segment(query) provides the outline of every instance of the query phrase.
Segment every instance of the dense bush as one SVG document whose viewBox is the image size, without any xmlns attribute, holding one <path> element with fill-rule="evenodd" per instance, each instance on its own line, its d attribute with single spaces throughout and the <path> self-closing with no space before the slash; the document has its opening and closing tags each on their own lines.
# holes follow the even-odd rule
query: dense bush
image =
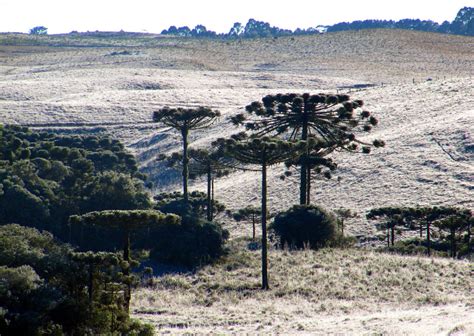
<svg viewBox="0 0 474 336">
<path fill-rule="evenodd" d="M 223 255 L 225 251 L 224 244 L 228 237 L 228 232 L 215 222 L 209 222 L 203 219 L 196 218 L 192 221 L 188 221 L 180 225 L 164 225 L 155 231 L 153 235 L 153 247 L 150 255 L 152 259 L 160 262 L 189 267 L 194 267 L 209 263 Z"/>
<path fill-rule="evenodd" d="M 386 252 L 391 252 L 404 255 L 426 255 L 428 250 L 427 243 L 425 239 L 415 238 L 410 239 L 402 240 L 396 242 L 393 246 L 380 248 L 380 250 Z M 449 244 L 442 242 L 434 241 L 436 242 L 431 242 L 431 247 L 433 250 L 430 254 L 437 256 L 448 256 Z"/>
<path fill-rule="evenodd" d="M 58 335 L 67 334 L 82 335 L 117 334 L 152 335 L 152 330 L 150 326 L 138 324 L 130 319 L 123 305 L 122 291 L 124 282 L 120 270 L 120 257 L 110 254 L 116 262 L 112 263 L 95 262 L 93 268 L 90 260 L 86 265 L 73 257 L 75 254 L 70 247 L 55 240 L 51 234 L 14 224 L 0 226 L 0 335 Z M 103 261 L 102 255 L 90 254 L 98 261 Z"/>
<path fill-rule="evenodd" d="M 335 217 L 330 213 L 320 207 L 312 205 L 295 205 L 287 211 L 281 213 L 276 216 L 271 227 L 279 238 L 280 245 L 299 249 L 307 247 L 314 249 L 330 245 L 334 245 L 341 236 L 337 231 L 337 222 Z"/>
<path fill-rule="evenodd" d="M 205 195 L 198 192 L 191 192 L 188 202 L 185 202 L 181 193 L 162 194 L 155 198 L 157 201 L 155 208 L 160 211 L 167 213 L 173 213 L 182 217 L 181 225 L 164 225 L 157 229 L 152 231 L 148 236 L 147 243 L 141 245 L 147 245 L 151 248 L 151 252 L 150 256 L 155 260 L 161 262 L 175 264 L 187 267 L 194 267 L 211 262 L 221 256 L 225 251 L 224 245 L 229 235 L 228 231 L 223 229 L 218 223 L 204 220 L 206 205 L 207 204 Z"/>
<path fill-rule="evenodd" d="M 35 132 L 21 126 L 0 126 L 0 224 L 15 223 L 47 230 L 62 240 L 75 244 L 88 243 L 82 247 L 97 249 L 113 247 L 114 246 L 104 246 L 104 242 L 114 242 L 116 239 L 103 239 L 113 233 L 106 230 L 82 233 L 77 235 L 71 234 L 66 222 L 70 215 L 83 213 L 91 211 L 119 209 L 145 209 L 151 207 L 150 199 L 144 188 L 141 174 L 137 173 L 137 165 L 132 155 L 126 152 L 122 144 L 107 137 L 87 136 L 63 136 L 55 134 Z M 99 239 L 94 242 L 89 238 L 93 235 Z"/>
</svg>

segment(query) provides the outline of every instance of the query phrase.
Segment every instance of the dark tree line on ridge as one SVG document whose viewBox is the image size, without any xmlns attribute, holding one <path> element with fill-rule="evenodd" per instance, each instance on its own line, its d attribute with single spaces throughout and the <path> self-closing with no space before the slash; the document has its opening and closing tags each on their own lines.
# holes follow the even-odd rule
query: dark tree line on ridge
<svg viewBox="0 0 474 336">
<path fill-rule="evenodd" d="M 186 26 L 180 27 L 172 26 L 162 31 L 161 34 L 166 35 L 171 35 L 183 37 L 204 38 L 222 38 L 226 39 L 239 38 L 276 37 L 299 35 L 305 35 L 318 34 L 322 32 L 333 32 L 350 30 L 373 29 L 402 29 L 461 35 L 474 36 L 474 8 L 470 7 L 461 8 L 452 22 L 446 21 L 440 24 L 430 20 L 410 19 L 403 19 L 398 21 L 388 20 L 368 20 L 349 22 L 343 22 L 328 26 L 319 26 L 306 29 L 297 28 L 293 31 L 272 26 L 266 22 L 251 19 L 244 25 L 238 22 L 236 22 L 227 34 L 219 34 L 213 31 L 209 30 L 203 25 L 198 25 L 192 29 Z"/>
</svg>

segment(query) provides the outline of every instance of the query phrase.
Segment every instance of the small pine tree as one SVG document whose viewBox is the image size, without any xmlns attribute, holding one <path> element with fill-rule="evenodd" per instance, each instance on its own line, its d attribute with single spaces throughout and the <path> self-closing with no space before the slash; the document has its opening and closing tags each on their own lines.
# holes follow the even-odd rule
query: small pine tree
<svg viewBox="0 0 474 336">
<path fill-rule="evenodd" d="M 355 218 L 359 215 L 357 213 L 352 211 L 353 210 L 343 208 L 339 208 L 339 209 L 334 210 L 334 212 L 338 218 L 338 221 L 341 232 L 341 234 L 344 238 L 345 228 L 345 220 L 348 219 Z"/>
</svg>

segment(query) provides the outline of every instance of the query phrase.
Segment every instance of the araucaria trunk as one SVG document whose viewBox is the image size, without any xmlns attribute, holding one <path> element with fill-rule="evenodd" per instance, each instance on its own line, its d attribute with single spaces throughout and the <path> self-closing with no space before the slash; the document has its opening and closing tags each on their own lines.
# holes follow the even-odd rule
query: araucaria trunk
<svg viewBox="0 0 474 336">
<path fill-rule="evenodd" d="M 182 171 L 183 179 L 183 194 L 184 200 L 187 204 L 188 200 L 188 178 L 189 174 L 188 167 L 189 160 L 188 155 L 188 130 L 185 128 L 182 129 L 183 151 L 183 173 Z"/>
<path fill-rule="evenodd" d="M 262 289 L 269 289 L 267 269 L 268 268 L 267 259 L 267 229 L 266 225 L 267 217 L 267 184 L 266 163 L 264 162 L 262 166 L 262 215 L 261 213 L 262 218 L 261 223 L 262 221 Z"/>
</svg>

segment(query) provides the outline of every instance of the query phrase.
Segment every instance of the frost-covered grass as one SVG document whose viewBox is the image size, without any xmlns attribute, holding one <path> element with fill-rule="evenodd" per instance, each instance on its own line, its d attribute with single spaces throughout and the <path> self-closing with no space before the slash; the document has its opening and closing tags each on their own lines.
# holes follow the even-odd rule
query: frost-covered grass
<svg viewBox="0 0 474 336">
<path fill-rule="evenodd" d="M 420 257 L 404 257 L 354 249 L 343 250 L 335 249 L 292 251 L 272 250 L 269 256 L 270 291 L 259 290 L 260 272 L 260 253 L 246 250 L 243 241 L 233 243 L 230 255 L 218 264 L 206 267 L 196 273 L 168 275 L 156 279 L 153 287 L 139 289 L 134 297 L 133 314 L 156 325 L 159 333 L 213 332 L 218 333 L 234 332 L 245 333 L 301 333 L 321 333 L 325 330 L 342 333 L 350 331 L 330 324 L 337 320 L 354 319 L 353 328 L 360 328 L 359 321 L 370 322 L 376 314 L 386 315 L 388 321 L 400 317 L 399 323 L 405 328 L 410 320 L 404 322 L 401 316 L 412 310 L 412 319 L 420 321 L 416 327 L 426 333 L 434 327 L 425 324 L 432 319 L 422 313 L 436 307 L 458 310 L 458 316 L 449 316 L 445 323 L 435 322 L 436 327 L 455 327 L 458 319 L 473 313 L 473 292 L 472 265 L 466 262 Z M 388 324 L 382 328 L 383 333 L 398 333 Z M 473 322 L 465 320 L 463 328 L 474 328 Z M 376 332 L 377 328 L 368 326 L 366 332 Z M 440 308 L 438 312 L 445 319 Z"/>
</svg>

